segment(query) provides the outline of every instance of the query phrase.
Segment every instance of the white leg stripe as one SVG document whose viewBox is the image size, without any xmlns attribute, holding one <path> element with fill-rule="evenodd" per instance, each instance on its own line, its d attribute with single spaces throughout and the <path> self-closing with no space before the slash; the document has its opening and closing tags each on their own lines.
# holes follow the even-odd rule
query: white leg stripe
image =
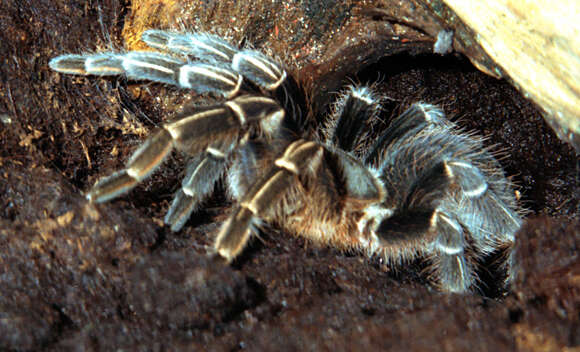
<svg viewBox="0 0 580 352">
<path fill-rule="evenodd" d="M 259 68 L 273 79 L 274 79 L 278 78 L 278 74 L 274 72 L 264 60 L 254 57 L 246 55 L 244 55 L 245 59 L 250 62 L 255 66 Z"/>
<path fill-rule="evenodd" d="M 282 74 L 279 80 L 272 84 L 265 87 L 268 90 L 273 90 L 280 86 L 284 80 L 285 80 L 287 76 L 286 71 L 282 71 Z"/>
<path fill-rule="evenodd" d="M 194 196 L 194 193 L 192 189 L 188 188 L 184 188 L 186 187 L 182 188 L 182 190 L 187 196 L 192 197 Z"/>
<path fill-rule="evenodd" d="M 125 71 L 130 71 L 130 65 L 132 65 L 140 67 L 149 68 L 158 71 L 164 72 L 170 74 L 174 74 L 174 71 L 169 68 L 163 66 L 150 63 L 136 60 L 129 58 L 124 58 L 122 64 Z"/>
<path fill-rule="evenodd" d="M 436 244 L 439 251 L 444 253 L 448 255 L 457 255 L 463 252 L 463 248 L 453 247 L 447 246 L 440 243 L 438 243 Z"/>
<path fill-rule="evenodd" d="M 480 186 L 472 190 L 466 191 L 464 191 L 465 196 L 472 198 L 478 197 L 482 195 L 487 191 L 488 187 L 487 183 L 482 183 Z"/>
<path fill-rule="evenodd" d="M 451 161 L 453 162 L 449 162 L 449 164 L 454 165 L 460 167 L 471 169 L 472 169 L 476 168 L 472 165 L 468 163 L 459 161 Z"/>
<path fill-rule="evenodd" d="M 270 178 L 255 194 L 250 201 L 246 201 L 241 203 L 241 205 L 249 210 L 256 216 L 258 216 L 258 208 L 255 203 L 259 200 L 270 187 L 272 183 L 276 182 L 280 178 L 285 176 L 282 171 L 278 171 L 275 175 Z"/>
<path fill-rule="evenodd" d="M 358 99 L 363 101 L 369 105 L 371 105 L 375 102 L 372 98 L 365 86 L 364 88 L 360 88 L 352 89 L 351 88 L 352 96 L 357 98 Z"/>
<path fill-rule="evenodd" d="M 211 78 L 217 81 L 221 81 L 229 85 L 236 86 L 237 82 L 232 79 L 225 76 L 226 75 L 221 75 L 213 71 L 203 67 L 187 65 L 188 66 L 183 66 L 180 70 L 180 79 L 179 77 L 180 85 L 183 81 L 187 82 L 187 74 L 192 72 L 206 76 Z M 187 85 L 182 85 L 185 86 Z"/>
<path fill-rule="evenodd" d="M 232 101 L 229 101 L 224 104 L 225 105 L 228 107 L 235 113 L 239 120 L 241 125 L 244 126 L 246 123 L 246 119 L 243 111 L 238 104 Z"/>
<path fill-rule="evenodd" d="M 217 158 L 225 158 L 225 154 L 221 151 L 217 149 L 212 147 L 208 147 L 206 150 L 206 152 Z"/>
<path fill-rule="evenodd" d="M 206 118 L 213 115 L 218 115 L 227 112 L 227 108 L 218 108 L 202 112 L 196 113 L 171 123 L 164 124 L 163 127 L 165 129 L 169 132 L 174 140 L 179 140 L 182 132 L 181 128 L 182 126 L 190 123 L 195 120 L 200 119 Z"/>
<path fill-rule="evenodd" d="M 137 171 L 133 168 L 128 168 L 126 171 L 129 176 L 138 181 L 142 178 L 139 177 L 139 172 Z"/>
<path fill-rule="evenodd" d="M 449 166 L 452 163 L 444 162 L 445 171 L 447 175 L 451 178 L 454 178 L 455 176 L 452 170 Z"/>
<path fill-rule="evenodd" d="M 275 160 L 275 165 L 286 170 L 291 172 L 292 173 L 297 174 L 300 172 L 299 171 L 296 165 L 293 163 L 282 158 Z"/>
<path fill-rule="evenodd" d="M 439 218 L 440 218 L 446 222 L 455 229 L 458 233 L 462 233 L 463 231 L 463 230 L 459 224 L 441 213 L 437 211 L 435 214 L 437 214 Z"/>
<path fill-rule="evenodd" d="M 214 47 L 206 44 L 206 43 L 197 39 L 192 39 L 193 44 L 204 49 L 210 52 L 212 52 L 222 57 L 226 60 L 230 60 L 229 56 L 226 54 L 225 54 Z"/>
</svg>

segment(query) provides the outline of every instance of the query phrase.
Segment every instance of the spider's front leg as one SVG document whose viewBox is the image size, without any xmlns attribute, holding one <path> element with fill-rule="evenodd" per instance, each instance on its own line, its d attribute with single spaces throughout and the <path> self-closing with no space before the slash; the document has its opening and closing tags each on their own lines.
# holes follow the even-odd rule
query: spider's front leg
<svg viewBox="0 0 580 352">
<path fill-rule="evenodd" d="M 246 88 L 252 91 L 258 86 L 261 92 L 286 92 L 287 73 L 279 64 L 256 50 L 238 49 L 220 37 L 205 33 L 180 33 L 162 30 L 149 30 L 144 32 L 141 39 L 152 48 L 163 50 L 163 53 L 147 51 L 111 52 L 77 55 L 67 54 L 53 58 L 49 64 L 54 71 L 71 74 L 109 76 L 124 75 L 129 79 L 154 81 L 192 90 L 198 93 L 209 93 L 233 99 L 222 104 L 184 112 L 171 121 L 165 123 L 133 154 L 125 169 L 99 181 L 87 195 L 88 199 L 95 202 L 104 202 L 128 191 L 154 171 L 175 147 L 191 157 L 186 176 L 165 218 L 165 222 L 175 231 L 179 230 L 203 199 L 212 192 L 214 185 L 226 168 L 230 154 L 237 145 L 241 136 L 255 131 L 254 127 L 259 124 L 259 132 L 268 139 L 276 135 L 284 116 L 284 110 L 272 99 L 256 96 L 244 96 L 233 98 Z M 243 85 L 243 77 L 257 86 Z"/>
<path fill-rule="evenodd" d="M 192 211 L 192 206 L 182 202 L 191 202 L 192 194 L 200 188 L 198 184 L 208 181 L 200 178 L 200 172 L 210 173 L 213 178 L 217 179 L 221 173 L 222 161 L 233 147 L 238 143 L 240 132 L 255 124 L 263 125 L 265 130 L 271 130 L 273 126 L 279 125 L 284 117 L 284 110 L 272 99 L 258 96 L 241 96 L 225 103 L 214 106 L 198 108 L 191 112 L 184 112 L 171 121 L 163 123 L 161 128 L 149 138 L 133 155 L 128 162 L 125 169 L 98 181 L 87 195 L 88 199 L 94 202 L 104 202 L 130 190 L 139 182 L 151 174 L 166 158 L 174 147 L 194 157 L 201 154 L 202 159 L 197 166 L 210 164 L 209 158 L 218 159 L 217 164 L 210 168 L 204 167 L 192 170 L 188 174 L 182 188 L 183 194 L 178 194 L 178 203 L 172 204 L 172 210 L 166 219 L 173 227 L 181 227 L 183 215 Z"/>
<path fill-rule="evenodd" d="M 384 190 L 380 182 L 370 171 L 351 156 L 341 151 L 333 151 L 315 142 L 300 139 L 290 144 L 281 156 L 274 161 L 274 165 L 255 182 L 242 197 L 239 204 L 219 232 L 215 244 L 216 252 L 230 262 L 240 254 L 259 221 L 277 221 L 290 230 L 320 243 L 332 243 L 341 248 L 359 248 L 359 238 L 352 235 L 356 228 L 356 219 L 343 215 L 347 213 L 360 214 L 367 205 L 381 202 L 384 197 Z"/>
<path fill-rule="evenodd" d="M 133 80 L 145 80 L 163 83 L 186 89 L 191 89 L 199 93 L 213 93 L 228 98 L 235 96 L 241 89 L 243 76 L 267 91 L 274 91 L 286 81 L 287 74 L 278 64 L 259 52 L 252 50 L 239 50 L 223 39 L 213 35 L 201 33 L 178 33 L 160 30 L 149 30 L 144 32 L 141 39 L 152 48 L 161 49 L 170 53 L 148 51 L 112 52 L 78 55 L 69 53 L 54 58 L 48 63 L 52 70 L 67 74 L 108 76 L 124 75 Z"/>
<path fill-rule="evenodd" d="M 297 140 L 288 147 L 283 156 L 275 161 L 275 165 L 259 180 L 253 184 L 243 197 L 234 212 L 223 226 L 215 242 L 215 248 L 218 254 L 230 262 L 242 251 L 249 238 L 254 226 L 260 218 L 265 219 L 271 218 L 277 204 L 287 195 L 294 190 L 299 174 L 308 177 L 307 173 L 317 170 L 321 164 L 324 151 L 323 147 L 314 142 L 302 140 Z"/>
<path fill-rule="evenodd" d="M 185 59 L 162 53 L 152 52 L 138 52 L 134 51 L 125 53 L 104 53 L 80 55 L 71 54 L 59 56 L 51 60 L 49 64 L 52 69 L 59 72 L 69 74 L 107 76 L 125 75 L 131 80 L 145 80 L 162 83 L 193 90 L 199 93 L 212 93 L 221 95 L 225 97 L 232 97 L 239 92 L 242 82 L 242 75 L 223 64 L 221 66 L 203 62 L 188 63 Z"/>
</svg>

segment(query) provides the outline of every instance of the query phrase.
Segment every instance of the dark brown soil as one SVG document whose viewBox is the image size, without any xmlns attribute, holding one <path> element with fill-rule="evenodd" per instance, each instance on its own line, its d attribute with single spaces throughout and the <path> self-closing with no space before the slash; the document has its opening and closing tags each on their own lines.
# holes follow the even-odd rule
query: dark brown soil
<svg viewBox="0 0 580 352">
<path fill-rule="evenodd" d="M 125 80 L 66 76 L 49 71 L 47 61 L 58 54 L 121 47 L 123 28 L 136 18 L 124 1 L 7 0 L 0 3 L 0 273 L 0 350 L 238 350 L 446 350 L 450 351 L 559 350 L 580 346 L 580 242 L 578 160 L 570 147 L 560 142 L 546 125 L 537 109 L 506 82 L 497 80 L 476 71 L 462 55 L 437 56 L 430 53 L 432 41 L 422 33 L 393 26 L 381 18 L 367 17 L 357 1 L 318 2 L 287 6 L 260 1 L 253 21 L 211 1 L 195 2 L 215 11 L 194 11 L 197 7 L 184 5 L 183 20 L 192 21 L 192 28 L 211 28 L 270 50 L 287 64 L 307 94 L 313 125 L 326 112 L 335 92 L 350 81 L 373 83 L 392 100 L 385 104 L 385 120 L 416 99 L 438 104 L 463 127 L 489 137 L 488 143 L 504 150 L 501 164 L 517 184 L 530 214 L 516 240 L 517 275 L 511 292 L 501 292 L 490 277 L 481 293 L 462 295 L 440 293 L 430 285 L 417 262 L 402 268 L 385 267 L 379 260 L 319 247 L 274 229 L 267 229 L 231 267 L 204 254 L 221 222 L 226 218 L 230 203 L 220 193 L 208 201 L 204 210 L 194 215 L 182 231 L 174 234 L 161 222 L 180 179 L 182 157 L 176 155 L 159 172 L 128 195 L 102 205 L 90 205 L 82 195 L 99 177 L 119 168 L 149 131 L 182 104 L 200 100 L 154 84 L 138 85 Z M 246 24 L 236 31 L 233 18 Z"/>
</svg>

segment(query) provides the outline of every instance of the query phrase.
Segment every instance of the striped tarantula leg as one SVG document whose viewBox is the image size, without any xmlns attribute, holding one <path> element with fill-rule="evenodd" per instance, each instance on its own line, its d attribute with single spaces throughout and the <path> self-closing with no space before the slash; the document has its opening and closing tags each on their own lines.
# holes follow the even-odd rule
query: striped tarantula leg
<svg viewBox="0 0 580 352">
<path fill-rule="evenodd" d="M 327 145 L 333 145 L 345 151 L 352 151 L 359 140 L 363 138 L 362 133 L 373 119 L 376 118 L 381 108 L 381 98 L 368 87 L 359 87 L 349 86 L 347 90 L 341 96 L 336 103 L 329 120 L 323 132 L 326 138 Z"/>
<path fill-rule="evenodd" d="M 56 57 L 49 62 L 49 66 L 55 71 L 70 74 L 93 75 L 105 76 L 125 74 L 130 78 L 156 81 L 171 84 L 175 84 L 175 72 L 182 66 L 187 63 L 183 60 L 159 53 L 151 52 L 110 53 L 79 55 L 68 54 Z"/>
<path fill-rule="evenodd" d="M 226 63 L 230 63 L 238 50 L 222 38 L 214 35 L 203 33 L 179 33 L 162 30 L 147 30 L 142 35 L 141 40 L 145 42 L 148 46 L 186 56 L 191 56 L 203 61 L 211 63 L 219 62 Z"/>
<path fill-rule="evenodd" d="M 433 266 L 434 274 L 441 289 L 450 292 L 466 292 L 475 284 L 476 278 L 474 272 L 474 265 L 465 251 L 468 246 L 465 240 L 464 230 L 460 223 L 453 219 L 443 212 L 437 212 L 431 221 L 438 235 L 437 240 L 433 243 L 432 254 Z"/>
<path fill-rule="evenodd" d="M 166 129 L 160 129 L 145 141 L 141 147 L 136 150 L 128 162 L 125 169 L 115 173 L 98 181 L 89 192 L 86 196 L 89 201 L 98 203 L 104 202 L 128 191 L 134 187 L 142 180 L 148 176 L 164 161 L 171 151 L 173 146 L 172 139 L 172 135 Z"/>
<path fill-rule="evenodd" d="M 463 292 L 476 285 L 475 263 L 478 258 L 488 255 L 501 248 L 510 249 L 515 239 L 515 233 L 522 223 L 515 209 L 515 204 L 509 193 L 503 198 L 496 193 L 498 188 L 504 190 L 505 182 L 499 186 L 489 181 L 484 172 L 472 160 L 457 159 L 443 160 L 444 171 L 449 180 L 448 190 L 452 195 L 456 205 L 460 210 L 442 207 L 449 202 L 441 203 L 436 220 L 438 237 L 434 245 L 434 252 L 435 272 L 443 289 L 455 292 Z M 513 262 L 513 253 L 509 251 L 507 259 L 504 263 L 507 274 L 506 285 L 510 281 Z M 483 155 L 476 154 L 480 161 L 485 160 Z M 473 248 L 468 254 L 464 252 L 468 247 Z M 469 244 L 465 241 L 469 237 Z"/>
<path fill-rule="evenodd" d="M 58 56 L 50 60 L 49 65 L 50 68 L 55 71 L 67 74 L 86 75 L 99 75 L 103 76 L 114 75 L 119 75 L 124 73 L 120 57 L 114 53 L 101 53 L 103 54 L 85 55 L 81 55 L 69 54 Z"/>
<path fill-rule="evenodd" d="M 195 155 L 203 151 L 208 146 L 216 141 L 221 141 L 228 138 L 233 134 L 238 135 L 241 129 L 246 127 L 250 124 L 258 123 L 264 133 L 270 135 L 278 129 L 284 117 L 284 110 L 272 99 L 260 96 L 252 96 L 248 95 L 238 97 L 220 105 L 202 108 L 197 108 L 191 113 L 185 112 L 181 114 L 174 120 L 164 123 L 163 127 L 169 131 L 177 148 L 191 155 Z"/>
<path fill-rule="evenodd" d="M 436 106 L 424 103 L 415 103 L 392 121 L 385 133 L 380 136 L 368 151 L 364 158 L 366 165 L 378 159 L 382 151 L 390 146 L 394 142 L 411 131 L 414 130 L 418 131 L 430 125 L 436 125 L 451 126 L 450 122 L 444 118 L 443 111 Z"/>
<path fill-rule="evenodd" d="M 466 246 L 462 226 L 456 221 L 451 219 L 446 215 L 434 209 L 412 209 L 404 212 L 397 212 L 382 222 L 376 230 L 381 242 L 381 247 L 389 252 L 407 253 L 411 258 L 414 254 L 414 248 L 424 247 L 427 243 L 431 243 L 427 250 L 431 255 L 433 263 L 433 270 L 437 284 L 444 290 L 452 292 L 465 292 L 474 284 L 473 271 L 473 266 L 470 261 L 466 259 L 464 251 Z"/>
<path fill-rule="evenodd" d="M 223 39 L 214 35 L 203 33 L 193 33 L 183 34 L 170 32 L 159 30 L 148 30 L 143 33 L 142 40 L 147 44 L 152 47 L 184 55 L 195 57 L 200 60 L 211 64 L 222 63 L 230 64 L 232 69 L 248 79 L 262 88 L 269 91 L 274 90 L 282 84 L 287 76 L 285 70 L 277 63 L 267 56 L 260 53 L 254 50 L 239 50 Z"/>
<path fill-rule="evenodd" d="M 258 178 L 262 171 L 259 165 L 260 159 L 260 154 L 264 149 L 264 144 L 256 141 L 250 141 L 250 135 L 246 134 L 240 141 L 235 152 L 236 158 L 239 162 L 232 163 L 227 173 L 227 183 L 229 195 L 234 199 L 241 199 L 248 191 Z"/>
<path fill-rule="evenodd" d="M 395 213 L 393 216 L 382 222 L 376 230 L 376 232 L 380 239 L 382 248 L 389 252 L 405 253 L 411 257 L 415 248 L 425 247 L 427 243 L 431 243 L 427 248 L 427 252 L 431 255 L 432 267 L 437 284 L 444 290 L 452 292 L 465 292 L 474 284 L 473 271 L 473 265 L 466 257 L 464 252 L 466 245 L 463 230 L 460 224 L 446 215 L 434 209 L 413 209 L 407 211 Z"/>
<path fill-rule="evenodd" d="M 508 184 L 498 184 L 489 183 L 480 169 L 470 163 L 463 160 L 451 160 L 446 163 L 446 171 L 460 187 L 459 197 L 462 211 L 456 214 L 462 225 L 470 235 L 474 247 L 483 255 L 487 255 L 499 249 L 507 252 L 507 257 L 503 264 L 506 273 L 505 286 L 509 285 L 514 275 L 514 255 L 511 249 L 515 241 L 515 234 L 521 225 L 521 219 L 517 211 L 513 198 L 501 197 L 496 188 L 505 189 L 509 196 L 511 189 Z"/>
<path fill-rule="evenodd" d="M 181 187 L 177 192 L 174 198 L 171 206 L 164 219 L 165 223 L 171 226 L 172 231 L 179 231 L 188 220 L 192 212 L 196 210 L 199 205 L 213 190 L 217 181 L 221 176 L 226 168 L 228 155 L 235 144 L 235 140 L 228 140 L 223 143 L 213 143 L 202 153 L 192 158 L 187 168 L 187 172 Z"/>
<path fill-rule="evenodd" d="M 297 140 L 287 147 L 282 157 L 275 161 L 275 165 L 262 179 L 255 182 L 241 200 L 240 204 L 220 230 L 215 243 L 215 250 L 228 261 L 232 261 L 243 249 L 247 242 L 254 227 L 260 219 L 269 219 L 276 210 L 276 205 L 290 192 L 294 189 L 299 176 L 304 176 L 304 173 L 314 173 L 322 163 L 324 151 L 323 147 L 317 143 L 303 140 Z"/>
<path fill-rule="evenodd" d="M 221 105 L 198 108 L 192 112 L 184 112 L 171 121 L 162 124 L 162 128 L 145 142 L 133 155 L 130 159 L 125 170 L 116 173 L 97 182 L 86 197 L 92 202 L 104 202 L 130 190 L 139 182 L 151 174 L 165 159 L 174 147 L 190 155 L 196 156 L 214 143 L 221 143 L 238 138 L 241 129 L 246 127 L 247 123 L 259 123 L 265 133 L 271 133 L 277 128 L 284 116 L 284 112 L 274 100 L 268 98 L 256 96 L 242 96 Z M 210 148 L 210 152 L 218 154 L 222 152 Z"/>
<path fill-rule="evenodd" d="M 433 248 L 434 271 L 442 288 L 452 292 L 464 292 L 476 285 L 475 264 L 476 256 L 464 252 L 468 246 L 475 248 L 478 256 L 487 255 L 503 245 L 507 247 L 511 246 L 514 232 L 519 228 L 519 218 L 513 211 L 496 196 L 482 171 L 470 161 L 457 159 L 450 159 L 442 162 L 443 170 L 449 184 L 446 188 L 454 194 L 454 198 L 461 210 L 445 209 L 442 203 L 439 207 L 434 220 L 438 235 Z M 470 243 L 466 243 L 466 238 L 470 238 Z M 491 225 L 488 219 L 493 219 Z M 486 218 L 481 214 L 487 214 Z"/>
<path fill-rule="evenodd" d="M 394 209 L 391 215 L 382 220 L 376 230 L 381 246 L 389 253 L 403 252 L 407 249 L 417 248 L 426 243 L 433 241 L 436 235 L 433 222 L 437 212 L 439 201 L 445 194 L 451 180 L 447 174 L 444 163 L 441 162 L 426 171 L 411 185 L 406 198 L 397 202 L 401 205 Z M 394 188 L 393 183 L 389 179 L 389 173 L 383 175 L 387 178 L 385 185 L 387 194 L 394 195 L 398 194 L 400 190 Z"/>
<path fill-rule="evenodd" d="M 130 52 L 126 53 L 105 53 L 90 55 L 65 55 L 54 58 L 49 62 L 49 66 L 56 71 L 69 74 L 94 75 L 104 76 L 125 74 L 131 80 L 146 80 L 168 84 L 183 88 L 192 89 L 199 93 L 215 93 L 228 98 L 237 94 L 242 84 L 242 76 L 231 69 L 204 63 L 189 63 L 176 57 L 154 52 Z"/>
<path fill-rule="evenodd" d="M 482 198 L 489 188 L 484 176 L 478 168 L 463 160 L 446 160 L 440 162 L 420 175 L 411 187 L 407 198 L 403 201 L 400 209 L 396 209 L 393 215 L 383 220 L 376 230 L 384 248 L 426 248 L 433 262 L 433 272 L 441 289 L 452 292 L 465 292 L 476 283 L 472 258 L 464 252 L 469 245 L 466 241 L 467 233 L 477 249 L 488 254 L 492 249 L 486 251 L 485 246 L 491 246 L 480 241 L 478 236 L 474 236 L 475 231 L 481 230 L 481 223 L 474 224 L 481 220 L 480 209 L 472 209 L 472 199 Z M 447 203 L 442 199 L 454 193 L 454 198 L 462 208 L 462 212 L 445 208 Z M 387 192 L 396 192 L 396 190 L 387 188 Z"/>
<path fill-rule="evenodd" d="M 487 181 L 485 176 L 480 169 L 469 162 L 462 160 L 450 160 L 445 162 L 445 169 L 447 174 L 460 189 L 461 204 L 463 209 L 461 213 L 461 222 L 473 235 L 472 237 L 477 247 L 481 252 L 489 254 L 500 245 L 510 246 L 515 239 L 514 234 L 521 225 L 521 221 L 518 215 L 509 204 L 495 193 L 493 187 Z M 480 214 L 487 214 L 487 218 L 483 218 Z"/>
<path fill-rule="evenodd" d="M 244 50 L 235 54 L 232 60 L 232 68 L 239 73 L 265 90 L 272 91 L 276 89 L 283 84 L 287 76 L 286 71 L 277 63 L 269 57 L 254 50 Z"/>
</svg>

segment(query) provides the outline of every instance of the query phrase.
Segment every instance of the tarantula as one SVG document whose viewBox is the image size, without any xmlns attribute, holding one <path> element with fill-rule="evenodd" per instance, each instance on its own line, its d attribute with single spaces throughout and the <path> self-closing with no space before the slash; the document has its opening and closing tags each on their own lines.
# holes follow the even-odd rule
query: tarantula
<svg viewBox="0 0 580 352">
<path fill-rule="evenodd" d="M 62 73 L 105 76 L 125 74 L 129 79 L 154 81 L 225 98 L 222 104 L 186 109 L 164 123 L 134 153 L 124 169 L 98 181 L 86 196 L 90 202 L 105 202 L 128 191 L 158 168 L 174 148 L 190 156 L 185 177 L 165 218 L 173 231 L 179 231 L 191 215 L 212 192 L 218 180 L 224 176 L 229 194 L 236 202 L 233 212 L 221 228 L 214 245 L 215 251 L 229 261 L 237 257 L 262 220 L 321 244 L 365 252 L 369 256 L 378 255 L 391 264 L 399 264 L 420 256 L 430 261 L 436 284 L 445 291 L 464 292 L 477 287 L 476 267 L 478 262 L 500 248 L 510 248 L 521 222 L 513 188 L 496 160 L 478 137 L 463 132 L 434 105 L 417 103 L 393 120 L 388 128 L 375 140 L 368 141 L 367 130 L 380 113 L 381 97 L 370 88 L 349 86 L 341 95 L 320 134 L 304 130 L 305 125 L 298 116 L 289 89 L 291 78 L 278 62 L 255 50 L 239 49 L 220 37 L 203 33 L 179 33 L 161 30 L 147 30 L 141 37 L 147 45 L 162 52 L 132 52 L 58 56 L 50 61 L 51 68 Z M 511 254 L 505 263 L 509 273 Z"/>
</svg>

